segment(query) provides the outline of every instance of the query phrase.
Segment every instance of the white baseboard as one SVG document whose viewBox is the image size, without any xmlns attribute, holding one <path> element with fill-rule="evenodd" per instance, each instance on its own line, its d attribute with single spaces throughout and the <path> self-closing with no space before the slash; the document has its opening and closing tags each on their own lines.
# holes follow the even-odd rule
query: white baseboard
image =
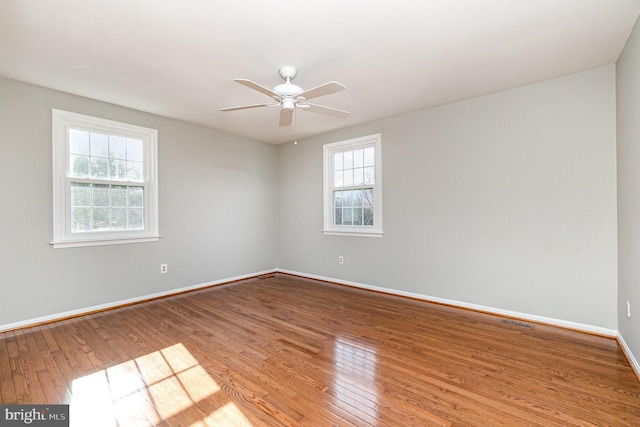
<svg viewBox="0 0 640 427">
<path fill-rule="evenodd" d="M 222 279 L 214 281 L 161 292 L 109 303 L 99 305 L 50 315 L 8 324 L 0 325 L 0 332 L 30 327 L 36 325 L 53 322 L 59 320 L 83 315 L 125 306 L 150 300 L 201 289 L 262 275 L 277 272 L 276 268 L 264 271 Z"/>
<path fill-rule="evenodd" d="M 636 376 L 640 379 L 640 364 L 631 351 L 624 339 L 622 335 L 618 332 L 616 337 L 619 344 L 626 356 L 630 363 L 632 368 L 635 372 Z"/>
<path fill-rule="evenodd" d="M 484 312 L 497 315 L 551 325 L 573 330 L 615 338 L 619 335 L 617 330 L 608 329 L 596 326 L 541 316 L 507 310 L 463 302 L 454 300 L 446 299 L 381 287 L 327 277 L 309 274 L 283 269 L 277 269 L 278 272 L 345 285 L 400 296 L 408 297 L 414 299 L 437 303 Z"/>
</svg>

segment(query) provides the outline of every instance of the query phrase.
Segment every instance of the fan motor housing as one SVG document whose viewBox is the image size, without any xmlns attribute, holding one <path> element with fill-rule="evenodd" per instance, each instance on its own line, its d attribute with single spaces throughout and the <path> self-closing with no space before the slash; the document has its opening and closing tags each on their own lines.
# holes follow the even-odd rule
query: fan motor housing
<svg viewBox="0 0 640 427">
<path fill-rule="evenodd" d="M 290 83 L 284 83 L 276 86 L 272 91 L 285 98 L 294 98 L 303 92 L 302 88 L 294 84 Z"/>
</svg>

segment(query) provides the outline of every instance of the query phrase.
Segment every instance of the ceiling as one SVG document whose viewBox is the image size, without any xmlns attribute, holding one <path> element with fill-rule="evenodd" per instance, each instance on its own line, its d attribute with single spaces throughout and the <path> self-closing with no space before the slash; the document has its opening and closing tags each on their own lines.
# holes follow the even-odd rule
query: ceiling
<svg viewBox="0 0 640 427">
<path fill-rule="evenodd" d="M 14 79 L 202 125 L 246 137 L 275 144 L 391 116 L 406 113 L 615 63 L 640 13 L 640 0 L 270 0 L 1 0 L 0 5 L 0 75 Z M 298 110 L 293 126 L 278 127 L 278 108 L 261 108 L 231 112 L 219 112 L 222 107 L 270 102 L 269 97 L 233 82 L 234 78 L 247 78 L 271 89 L 282 82 L 277 69 L 290 64 L 299 70 L 294 82 L 306 90 L 332 80 L 344 84 L 348 90 L 312 100 L 316 103 L 353 112 L 346 120 Z"/>
</svg>

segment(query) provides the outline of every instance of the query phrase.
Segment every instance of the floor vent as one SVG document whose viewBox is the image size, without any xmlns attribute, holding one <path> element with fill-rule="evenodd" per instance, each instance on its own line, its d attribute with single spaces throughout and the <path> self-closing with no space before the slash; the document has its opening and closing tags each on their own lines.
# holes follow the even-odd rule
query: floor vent
<svg viewBox="0 0 640 427">
<path fill-rule="evenodd" d="M 535 329 L 534 325 L 514 320 L 506 319 L 501 320 L 501 323 L 506 324 L 507 324 L 519 327 L 526 328 L 533 330 Z"/>
<path fill-rule="evenodd" d="M 266 274 L 258 276 L 256 277 L 261 280 L 262 280 L 275 277 L 275 273 L 268 273 L 270 274 Z"/>
</svg>

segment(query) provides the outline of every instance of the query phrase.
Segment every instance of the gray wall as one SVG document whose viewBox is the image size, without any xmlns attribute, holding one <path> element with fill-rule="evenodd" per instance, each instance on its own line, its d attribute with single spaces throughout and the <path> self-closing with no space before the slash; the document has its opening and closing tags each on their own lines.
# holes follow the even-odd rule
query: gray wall
<svg viewBox="0 0 640 427">
<path fill-rule="evenodd" d="M 615 66 L 608 67 L 354 127 L 278 147 L 236 137 L 209 129 L 13 81 L 0 79 L 0 176 L 2 180 L 0 271 L 0 325 L 37 318 L 275 268 L 280 268 L 408 292 L 618 330 L 617 299 Z M 160 242 L 85 248 L 51 249 L 51 108 L 59 108 L 159 129 L 160 230 L 163 237 Z M 384 220 L 384 238 L 326 236 L 322 235 L 322 144 L 378 132 L 382 133 Z M 169 263 L 169 274 L 159 275 L 159 263 Z M 337 263 L 338 254 L 346 257 L 343 266 Z"/>
<path fill-rule="evenodd" d="M 616 163 L 615 66 L 607 67 L 346 129 L 301 141 L 297 146 L 286 144 L 278 146 L 279 228 L 279 268 L 380 287 L 617 330 Z M 384 238 L 329 236 L 322 235 L 322 144 L 378 132 L 382 132 Z M 344 255 L 344 265 L 336 263 L 339 255 Z"/>
<path fill-rule="evenodd" d="M 5 79 L 0 79 L 0 243 L 0 325 L 4 325 L 162 292 L 271 269 L 276 265 L 277 234 L 273 225 L 277 223 L 276 186 L 276 147 L 177 121 Z M 81 248 L 52 249 L 49 244 L 52 239 L 52 198 L 51 111 L 52 107 L 159 129 L 159 191 L 161 240 L 157 242 Z M 160 263 L 168 263 L 169 274 L 159 275 Z"/>
<path fill-rule="evenodd" d="M 618 244 L 619 268 L 618 313 L 619 331 L 637 360 L 640 360 L 640 24 L 637 23 L 617 63 L 617 113 L 618 165 Z M 627 299 L 631 302 L 632 316 L 628 320 L 626 303 Z"/>
</svg>

